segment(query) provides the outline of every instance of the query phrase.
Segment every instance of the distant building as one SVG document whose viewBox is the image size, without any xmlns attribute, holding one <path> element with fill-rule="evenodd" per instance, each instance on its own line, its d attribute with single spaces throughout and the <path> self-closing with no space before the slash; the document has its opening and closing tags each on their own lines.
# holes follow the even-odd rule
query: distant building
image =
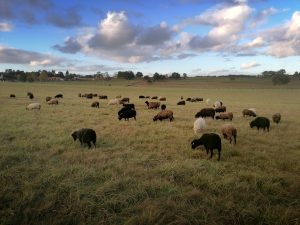
<svg viewBox="0 0 300 225">
<path fill-rule="evenodd" d="M 64 79 L 60 77 L 48 77 L 48 81 L 64 81 Z"/>
</svg>

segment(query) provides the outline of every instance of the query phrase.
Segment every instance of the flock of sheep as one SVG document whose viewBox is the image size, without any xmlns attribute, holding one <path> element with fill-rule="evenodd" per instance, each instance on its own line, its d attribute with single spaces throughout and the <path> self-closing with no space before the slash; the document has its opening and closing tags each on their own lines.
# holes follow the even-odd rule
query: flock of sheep
<svg viewBox="0 0 300 225">
<path fill-rule="evenodd" d="M 206 117 L 210 117 L 217 120 L 219 119 L 232 121 L 233 117 L 233 112 L 226 112 L 226 108 L 221 101 L 216 101 L 213 105 L 213 107 L 203 108 L 200 111 L 196 113 L 193 129 L 196 134 L 204 131 L 207 126 L 205 120 Z M 191 144 L 192 150 L 201 145 L 205 147 L 207 154 L 210 152 L 210 158 L 212 158 L 214 149 L 218 149 L 218 159 L 220 161 L 222 145 L 220 136 L 215 133 L 204 133 L 200 138 L 192 141 Z M 151 99 L 150 102 L 147 100 L 145 103 L 148 109 L 155 109 L 162 108 L 153 118 L 153 121 L 169 119 L 171 123 L 174 118 L 172 110 L 166 110 L 166 105 L 161 103 L 162 101 L 166 101 L 166 97 L 152 96 L 154 97 L 140 95 L 139 99 Z M 129 121 L 130 117 L 136 119 L 136 115 L 135 104 L 129 103 L 130 99 L 127 97 L 116 96 L 116 98 L 108 101 L 108 105 L 124 105 L 118 112 L 118 118 L 119 120 L 123 119 Z M 73 132 L 71 136 L 73 137 L 74 141 L 79 140 L 81 144 L 86 143 L 90 149 L 92 143 L 96 149 L 96 133 L 93 129 L 83 128 Z M 249 123 L 251 128 L 255 127 L 259 130 L 260 128 L 269 131 L 270 121 L 267 117 L 257 117 L 256 110 L 253 108 L 242 110 L 243 117 L 250 116 L 248 117 L 255 117 L 255 119 Z M 220 131 L 224 139 L 229 140 L 232 144 L 232 140 L 236 145 L 237 129 L 233 124 L 227 123 L 221 126 Z M 52 105 L 58 105 L 58 98 L 63 98 L 63 94 L 59 94 L 54 97 L 46 97 L 47 104 Z M 90 93 L 88 94 L 80 94 L 77 96 L 91 99 L 96 96 L 100 99 L 108 99 L 107 95 L 99 95 Z M 181 99 L 176 105 L 185 105 L 187 101 L 194 102 L 203 101 L 203 98 L 188 98 L 184 101 L 182 96 Z M 41 107 L 40 103 L 32 103 L 26 106 L 26 110 L 40 110 Z M 281 119 L 281 113 L 275 113 L 272 117 L 273 122 L 279 123 Z M 100 104 L 99 101 L 93 101 L 91 107 L 99 108 Z M 32 93 L 28 91 L 27 96 L 31 99 L 35 98 Z M 10 97 L 15 99 L 16 95 L 11 94 Z M 206 100 L 207 106 L 210 102 L 210 98 Z"/>
</svg>

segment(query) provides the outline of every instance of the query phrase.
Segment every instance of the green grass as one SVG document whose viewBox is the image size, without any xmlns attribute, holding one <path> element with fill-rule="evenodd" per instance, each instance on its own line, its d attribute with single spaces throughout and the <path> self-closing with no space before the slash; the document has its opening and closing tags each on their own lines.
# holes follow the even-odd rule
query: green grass
<svg viewBox="0 0 300 225">
<path fill-rule="evenodd" d="M 273 86 L 269 80 L 240 78 L 233 81 L 223 78 L 172 81 L 149 84 L 139 81 L 62 82 L 56 83 L 0 83 L 0 212 L 0 224 L 157 224 L 299 224 L 300 172 L 300 121 L 299 117 L 300 107 L 300 83 L 296 80 L 285 86 Z M 222 100 L 229 110 L 235 114 L 232 122 L 238 129 L 237 146 L 230 145 L 229 141 L 222 139 L 222 152 L 221 161 L 217 162 L 217 153 L 210 161 L 203 148 L 192 151 L 189 143 L 198 136 L 193 133 L 194 114 L 206 105 L 205 101 L 200 103 L 189 103 L 185 106 L 176 106 L 179 96 L 211 98 L 211 105 L 216 100 Z M 137 121 L 119 121 L 116 115 L 121 106 L 107 106 L 108 100 L 100 100 L 100 109 L 90 108 L 92 100 L 77 97 L 79 93 L 89 92 L 104 94 L 113 99 L 116 95 L 128 96 L 136 106 Z M 144 100 L 137 99 L 139 95 L 155 95 L 167 97 L 167 109 L 173 110 L 175 121 L 152 122 L 152 118 L 158 111 L 146 109 Z M 249 128 L 249 123 L 252 119 L 242 117 L 242 109 L 255 107 L 258 114 L 270 118 L 274 112 L 282 113 L 282 122 L 278 125 L 271 123 L 270 133 Z M 72 140 L 71 131 L 83 127 L 93 128 L 97 133 L 97 149 L 89 149 Z M 60 92 L 65 95 L 58 106 L 48 106 L 45 101 L 45 96 L 53 96 Z M 207 119 L 207 132 L 219 132 L 220 126 L 226 122 Z M 40 102 L 42 107 L 40 112 L 26 111 L 25 106 L 31 102 Z M 32 101 L 26 97 L 27 91 L 32 91 L 36 98 Z M 16 94 L 16 99 L 9 99 L 10 92 Z"/>
</svg>

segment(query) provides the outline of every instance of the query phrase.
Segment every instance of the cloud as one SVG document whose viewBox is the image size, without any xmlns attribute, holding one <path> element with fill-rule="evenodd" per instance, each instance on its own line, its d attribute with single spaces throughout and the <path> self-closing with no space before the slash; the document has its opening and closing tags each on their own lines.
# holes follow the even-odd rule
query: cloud
<svg viewBox="0 0 300 225">
<path fill-rule="evenodd" d="M 279 10 L 273 7 L 267 9 L 265 9 L 256 14 L 256 15 L 253 19 L 252 23 L 252 27 L 255 27 L 266 22 L 270 16 L 275 14 L 279 12 Z"/>
<path fill-rule="evenodd" d="M 9 32 L 13 29 L 13 25 L 11 23 L 7 22 L 0 22 L 0 32 Z"/>
<path fill-rule="evenodd" d="M 52 13 L 48 15 L 47 20 L 50 23 L 55 26 L 63 28 L 70 28 L 75 27 L 81 25 L 81 17 L 79 14 L 77 9 L 74 8 L 66 10 L 53 12 Z"/>
<path fill-rule="evenodd" d="M 252 48 L 259 47 L 263 45 L 264 43 L 263 38 L 259 36 L 259 37 L 256 38 L 250 42 L 245 45 L 245 47 Z"/>
<path fill-rule="evenodd" d="M 260 66 L 260 64 L 254 61 L 248 63 L 244 63 L 241 65 L 241 69 L 250 69 L 251 68 Z"/>
<path fill-rule="evenodd" d="M 104 72 L 102 71 L 108 72 L 121 70 L 125 70 L 126 68 L 121 67 L 117 66 L 111 66 L 95 64 L 93 65 L 85 65 L 81 66 L 75 65 L 74 64 L 68 67 L 69 71 L 81 73 L 86 73 L 84 74 L 90 73 L 94 73 L 99 71 L 100 72 Z"/>
<path fill-rule="evenodd" d="M 60 51 L 64 53 L 73 53 L 71 54 L 79 52 L 82 48 L 82 47 L 79 42 L 75 39 L 71 37 L 67 37 L 64 42 L 64 44 L 63 46 L 59 45 L 54 45 L 53 48 Z"/>
</svg>

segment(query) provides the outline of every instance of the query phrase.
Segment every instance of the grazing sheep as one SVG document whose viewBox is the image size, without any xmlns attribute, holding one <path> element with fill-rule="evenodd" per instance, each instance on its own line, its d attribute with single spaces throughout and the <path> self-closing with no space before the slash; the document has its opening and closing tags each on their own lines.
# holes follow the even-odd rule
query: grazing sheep
<svg viewBox="0 0 300 225">
<path fill-rule="evenodd" d="M 152 99 L 157 99 L 158 97 L 157 96 L 153 96 L 153 97 L 150 98 Z"/>
<path fill-rule="evenodd" d="M 226 106 L 219 106 L 221 107 L 217 107 L 215 110 L 216 113 L 221 112 L 226 112 Z"/>
<path fill-rule="evenodd" d="M 53 97 L 47 96 L 46 98 L 46 102 L 50 101 L 52 98 Z"/>
<path fill-rule="evenodd" d="M 169 110 L 162 110 L 164 111 L 160 111 L 155 117 L 154 115 L 153 121 L 159 120 L 161 121 L 165 119 L 169 119 L 171 123 L 171 121 L 172 121 L 174 117 L 173 116 L 173 111 Z"/>
<path fill-rule="evenodd" d="M 204 117 L 212 117 L 213 120 L 215 115 L 215 110 L 212 108 L 204 108 L 200 110 L 195 116 L 195 118 Z"/>
<path fill-rule="evenodd" d="M 27 96 L 31 99 L 35 98 L 34 97 L 34 96 L 31 92 L 27 92 Z"/>
<path fill-rule="evenodd" d="M 165 110 L 166 109 L 166 105 L 164 104 L 161 105 L 161 110 Z"/>
<path fill-rule="evenodd" d="M 91 93 L 88 94 L 87 93 L 85 97 L 88 99 L 92 99 L 93 98 L 93 94 Z"/>
<path fill-rule="evenodd" d="M 46 103 L 49 105 L 58 105 L 58 100 L 56 99 L 51 99 Z"/>
<path fill-rule="evenodd" d="M 141 95 L 138 97 L 141 99 L 146 97 L 142 95 Z"/>
<path fill-rule="evenodd" d="M 199 133 L 205 129 L 206 128 L 206 124 L 205 120 L 201 117 L 200 117 L 196 119 L 194 123 L 193 129 L 194 129 L 195 134 Z"/>
<path fill-rule="evenodd" d="M 159 97 L 158 100 L 161 101 L 166 101 L 166 97 Z"/>
<path fill-rule="evenodd" d="M 73 138 L 75 142 L 77 138 L 80 142 L 82 146 L 83 143 L 87 143 L 89 148 L 91 148 L 91 142 L 93 143 L 95 148 L 96 148 L 96 133 L 93 129 L 87 128 L 83 128 L 73 132 L 71 135 Z"/>
<path fill-rule="evenodd" d="M 269 132 L 270 122 L 270 120 L 268 118 L 264 117 L 258 117 L 256 118 L 252 121 L 250 122 L 250 126 L 251 128 L 256 127 L 257 127 L 257 131 L 258 130 L 261 128 L 263 128 L 265 130 L 266 127 L 268 132 Z"/>
<path fill-rule="evenodd" d="M 63 94 L 58 94 L 54 97 L 57 98 L 63 98 Z"/>
<path fill-rule="evenodd" d="M 99 95 L 99 99 L 108 99 L 108 96 L 104 95 Z"/>
<path fill-rule="evenodd" d="M 155 109 L 159 108 L 160 104 L 160 102 L 151 102 L 145 101 L 146 106 L 147 104 L 148 109 Z"/>
<path fill-rule="evenodd" d="M 194 139 L 191 143 L 192 150 L 199 146 L 203 144 L 205 148 L 207 153 L 208 154 L 210 150 L 210 158 L 212 158 L 213 154 L 213 149 L 217 149 L 218 151 L 218 161 L 220 160 L 221 154 L 221 148 L 222 148 L 221 144 L 221 140 L 220 136 L 214 133 L 205 133 L 198 139 Z"/>
<path fill-rule="evenodd" d="M 123 107 L 129 109 L 135 109 L 135 105 L 134 104 L 130 104 L 126 103 L 128 104 L 123 103 Z"/>
<path fill-rule="evenodd" d="M 40 110 L 41 109 L 41 105 L 38 103 L 30 103 L 32 104 L 27 105 L 26 110 Z"/>
<path fill-rule="evenodd" d="M 275 113 L 272 117 L 273 122 L 277 123 L 278 124 L 281 120 L 281 114 L 279 113 Z"/>
<path fill-rule="evenodd" d="M 109 99 L 108 105 L 116 105 L 120 104 L 120 100 L 118 99 L 111 99 L 110 101 Z"/>
<path fill-rule="evenodd" d="M 216 108 L 217 108 L 223 105 L 222 101 L 215 101 L 214 105 L 212 105 Z"/>
<path fill-rule="evenodd" d="M 122 104 L 123 103 L 127 103 L 125 102 L 129 103 L 130 99 L 127 97 L 125 97 L 121 99 Z"/>
<path fill-rule="evenodd" d="M 118 113 L 119 117 L 119 121 L 120 120 L 124 118 L 125 120 L 126 122 L 126 120 L 129 121 L 129 118 L 134 118 L 136 121 L 136 111 L 134 109 L 126 108 L 122 108 Z"/>
<path fill-rule="evenodd" d="M 99 108 L 100 103 L 98 101 L 94 101 L 93 103 L 92 101 L 91 107 Z"/>
<path fill-rule="evenodd" d="M 252 117 L 250 116 L 256 117 L 256 113 L 253 111 L 248 109 L 244 109 L 242 113 L 243 113 L 243 117 L 248 116 L 249 116 Z"/>
<path fill-rule="evenodd" d="M 227 112 L 229 113 L 222 113 L 215 117 L 216 120 L 220 119 L 225 120 L 227 119 L 232 120 L 233 118 L 233 113 L 231 112 Z"/>
<path fill-rule="evenodd" d="M 14 94 L 10 94 L 10 98 L 15 98 L 17 96 Z"/>
<path fill-rule="evenodd" d="M 185 105 L 187 103 L 183 100 L 181 101 L 180 101 L 176 104 L 179 105 Z"/>
<path fill-rule="evenodd" d="M 229 140 L 231 145 L 232 140 L 232 136 L 234 140 L 234 144 L 236 144 L 237 130 L 232 124 L 225 124 L 221 126 L 221 130 L 220 128 L 222 134 L 224 138 Z"/>
</svg>

